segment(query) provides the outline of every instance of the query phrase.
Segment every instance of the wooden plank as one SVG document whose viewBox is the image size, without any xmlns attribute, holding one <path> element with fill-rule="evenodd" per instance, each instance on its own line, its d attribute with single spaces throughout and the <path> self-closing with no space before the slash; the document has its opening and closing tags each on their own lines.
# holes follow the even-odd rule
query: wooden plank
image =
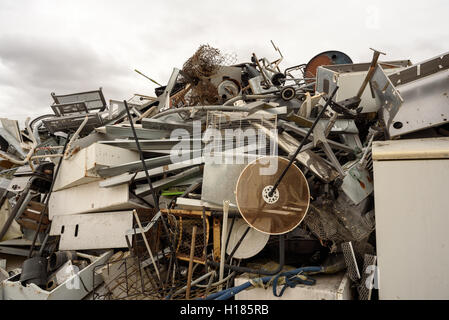
<svg viewBox="0 0 449 320">
<path fill-rule="evenodd" d="M 40 212 L 44 209 L 45 205 L 42 203 L 34 201 L 30 201 L 28 204 L 28 208 L 29 208 L 36 211 Z"/>
<path fill-rule="evenodd" d="M 27 209 L 22 213 L 23 218 L 24 217 L 33 220 L 37 222 L 40 220 L 41 214 L 40 214 L 33 212 L 32 212 Z M 45 224 L 49 224 L 50 221 L 46 215 L 44 215 L 44 216 L 42 219 L 42 223 Z"/>
<path fill-rule="evenodd" d="M 22 219 L 18 219 L 17 222 L 19 224 L 24 228 L 36 231 L 38 228 L 38 223 L 34 222 L 36 221 L 31 221 Z M 48 225 L 41 225 L 39 232 L 42 232 L 46 230 L 47 226 Z"/>
</svg>

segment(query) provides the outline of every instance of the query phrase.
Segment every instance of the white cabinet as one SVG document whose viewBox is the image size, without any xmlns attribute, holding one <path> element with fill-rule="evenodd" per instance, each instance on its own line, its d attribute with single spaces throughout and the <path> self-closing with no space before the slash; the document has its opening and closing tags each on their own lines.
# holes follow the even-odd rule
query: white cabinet
<svg viewBox="0 0 449 320">
<path fill-rule="evenodd" d="M 427 139 L 402 140 L 375 142 L 373 146 L 375 211 L 376 219 L 376 233 L 379 279 L 379 299 L 449 299 L 449 190 L 449 138 L 431 138 Z"/>
</svg>

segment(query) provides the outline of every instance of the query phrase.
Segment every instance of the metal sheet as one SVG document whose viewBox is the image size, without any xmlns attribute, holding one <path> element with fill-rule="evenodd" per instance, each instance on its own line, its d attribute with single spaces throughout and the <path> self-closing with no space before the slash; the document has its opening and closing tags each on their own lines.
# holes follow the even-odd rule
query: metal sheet
<svg viewBox="0 0 449 320">
<path fill-rule="evenodd" d="M 449 160 L 445 159 L 429 160 L 421 160 L 385 161 L 374 161 L 374 170 L 376 222 L 376 231 L 377 253 L 379 272 L 379 299 L 383 300 L 420 299 L 449 299 L 449 278 L 446 273 L 449 268 L 449 240 L 447 230 L 449 223 L 449 217 L 447 207 L 447 181 L 449 181 Z M 429 268 L 429 262 L 431 262 L 431 271 L 427 272 L 422 276 L 416 276 Z"/>
<path fill-rule="evenodd" d="M 374 190 L 373 180 L 368 170 L 364 168 L 359 168 L 358 161 L 353 162 L 345 164 L 343 167 L 346 173 L 341 188 L 346 194 L 354 203 L 354 204 L 358 204 L 372 193 Z"/>
<path fill-rule="evenodd" d="M 180 128 L 185 129 L 189 131 L 193 131 L 193 123 L 178 122 L 174 121 L 169 121 L 158 119 L 149 119 L 145 118 L 143 119 L 142 120 L 142 128 L 147 129 L 151 129 L 159 131 L 171 131 Z"/>
<path fill-rule="evenodd" d="M 194 167 L 186 170 L 178 174 L 171 176 L 167 178 L 156 181 L 152 183 L 153 188 L 156 192 L 163 188 L 167 188 L 174 185 L 183 182 L 181 181 L 186 181 L 190 178 L 195 177 L 202 177 L 202 168 L 198 167 Z M 148 185 L 144 185 L 144 186 L 136 188 L 135 193 L 138 196 L 143 197 L 152 193 Z"/>
<path fill-rule="evenodd" d="M 449 52 L 442 55 L 412 66 L 405 69 L 400 72 L 388 76 L 380 66 L 377 66 L 371 82 L 376 96 L 377 103 L 381 106 L 381 116 L 385 124 L 387 132 L 391 138 L 417 131 L 427 128 L 437 126 L 449 122 L 449 90 Z"/>
<path fill-rule="evenodd" d="M 204 171 L 202 188 L 201 199 L 208 202 L 214 203 L 221 206 L 224 200 L 229 200 L 234 205 L 236 205 L 235 194 L 235 188 L 240 174 L 247 165 L 248 161 L 246 163 L 240 164 L 224 164 L 206 163 L 204 167 Z"/>
<path fill-rule="evenodd" d="M 358 63 L 360 64 L 355 64 L 320 66 L 317 70 L 317 83 L 316 87 L 318 92 L 324 92 L 328 94 L 334 90 L 336 86 L 340 86 L 335 96 L 335 101 L 342 101 L 346 99 L 354 97 L 357 93 L 368 72 L 370 63 Z M 362 107 L 362 113 L 371 112 L 376 112 L 379 108 L 381 106 L 377 104 L 369 86 L 367 86 L 364 91 L 361 97 L 360 107 Z M 410 61 L 406 60 L 400 61 L 379 62 L 384 68 L 386 75 L 391 74 L 408 66 Z"/>
<path fill-rule="evenodd" d="M 204 158 L 202 157 L 167 165 L 147 170 L 150 177 L 161 175 L 165 173 L 169 173 L 177 170 L 184 169 L 194 166 L 202 164 L 204 162 Z M 132 180 L 136 181 L 146 179 L 146 172 L 142 171 L 135 174 L 124 174 L 106 179 L 100 182 L 99 186 L 107 188 L 116 186 L 130 182 Z"/>
<path fill-rule="evenodd" d="M 250 258 L 256 255 L 264 248 L 268 241 L 270 237 L 269 235 L 258 231 L 256 229 L 252 228 L 242 219 L 235 219 L 232 230 L 232 232 L 230 228 L 232 224 L 228 223 L 227 234 L 229 236 L 229 240 L 226 252 L 229 256 L 232 252 L 248 227 L 251 228 L 250 229 L 234 254 L 232 258 L 241 259 L 245 259 Z M 229 235 L 230 230 L 231 234 Z"/>
<path fill-rule="evenodd" d="M 133 219 L 133 215 L 132 211 L 126 211 L 124 212 L 107 212 L 88 214 L 55 216 L 53 217 L 50 231 L 50 235 L 55 236 L 60 236 L 59 250 L 79 250 L 96 249 L 119 248 L 128 247 L 125 236 L 128 229 L 132 228 Z"/>
<path fill-rule="evenodd" d="M 168 138 L 170 135 L 170 131 L 166 130 L 160 130 L 144 129 L 137 127 L 135 129 L 137 137 L 140 139 L 150 140 L 157 139 Z M 105 128 L 107 134 L 113 137 L 122 138 L 134 138 L 134 135 L 132 131 L 131 127 L 127 126 L 111 125 L 106 125 Z"/>
<path fill-rule="evenodd" d="M 94 143 L 88 147 L 81 150 L 68 159 L 64 159 L 61 164 L 60 171 L 57 177 L 56 177 L 53 190 L 57 191 L 68 188 L 95 181 L 101 180 L 101 177 L 97 173 L 97 169 L 104 168 L 110 166 L 118 165 L 125 162 L 137 161 L 139 158 L 139 154 L 133 151 L 98 143 Z"/>
<path fill-rule="evenodd" d="M 100 188 L 98 181 L 93 182 L 55 192 L 52 193 L 49 203 L 49 218 L 51 221 L 55 215 L 67 215 L 93 212 L 104 211 L 109 211 L 122 210 L 142 207 L 131 198 L 129 192 L 128 185 L 124 184 L 108 188 Z"/>
</svg>

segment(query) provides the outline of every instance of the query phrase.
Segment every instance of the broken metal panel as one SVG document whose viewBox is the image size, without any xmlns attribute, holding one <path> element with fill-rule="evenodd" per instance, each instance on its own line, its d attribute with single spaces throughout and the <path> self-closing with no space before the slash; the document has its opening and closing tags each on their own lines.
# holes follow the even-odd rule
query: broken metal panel
<svg viewBox="0 0 449 320">
<path fill-rule="evenodd" d="M 50 235 L 55 236 L 60 235 L 59 250 L 80 250 L 95 249 L 124 248 L 128 246 L 125 237 L 126 231 L 132 227 L 133 221 L 133 216 L 132 211 L 125 211 L 121 212 L 107 212 L 76 215 L 68 215 L 54 216 L 51 224 Z"/>
<path fill-rule="evenodd" d="M 17 120 L 13 120 L 6 118 L 0 118 L 0 121 L 2 126 L 18 143 L 22 143 L 23 141 L 22 134 L 21 136 L 19 125 Z"/>
<path fill-rule="evenodd" d="M 192 122 L 188 123 L 175 121 L 167 121 L 159 119 L 149 119 L 145 118 L 143 119 L 142 120 L 142 128 L 147 129 L 151 129 L 159 131 L 171 131 L 175 129 L 181 128 L 189 131 L 189 132 L 193 130 L 193 124 Z"/>
<path fill-rule="evenodd" d="M 377 67 L 371 81 L 376 96 L 376 100 L 380 108 L 381 116 L 385 124 L 388 135 L 392 138 L 427 128 L 437 126 L 448 122 L 449 116 L 447 111 L 449 104 L 448 92 L 449 82 L 449 52 L 442 55 L 412 66 L 405 69 L 400 72 L 388 76 L 380 66 Z"/>
<path fill-rule="evenodd" d="M 106 211 L 113 211 L 145 207 L 130 195 L 127 184 L 123 184 L 107 188 L 100 187 L 98 181 L 88 183 L 54 192 L 51 195 L 49 203 L 49 219 L 52 220 L 54 216 Z"/>
<path fill-rule="evenodd" d="M 95 181 L 101 180 L 101 177 L 97 173 L 97 169 L 105 168 L 126 162 L 135 161 L 139 159 L 138 153 L 125 149 L 98 143 L 94 143 L 88 147 L 84 148 L 77 152 L 71 157 L 62 161 L 60 169 L 60 174 L 56 177 L 53 190 L 56 191 Z"/>
<path fill-rule="evenodd" d="M 157 139 L 153 140 L 140 140 L 139 143 L 142 150 L 143 151 L 167 150 L 168 151 L 172 150 L 172 148 L 178 144 L 179 144 L 184 140 L 178 139 Z M 134 150 L 138 150 L 135 141 L 131 140 L 115 140 L 113 141 L 101 141 L 100 143 L 129 149 Z M 183 139 L 189 143 L 188 147 L 192 150 L 197 149 L 201 149 L 203 144 L 201 139 Z"/>
<path fill-rule="evenodd" d="M 26 156 L 26 152 L 23 149 L 21 145 L 20 141 L 14 138 L 14 136 L 10 134 L 7 130 L 1 127 L 0 128 L 0 136 L 4 139 L 5 139 L 8 144 L 14 148 L 12 152 L 17 152 L 21 157 L 25 157 Z"/>
<path fill-rule="evenodd" d="M 193 210 L 201 210 L 204 208 L 202 207 L 207 208 L 213 210 L 217 210 L 221 211 L 223 210 L 223 206 L 222 205 L 218 205 L 208 202 L 201 200 L 178 197 L 176 200 L 176 206 L 182 209 Z M 229 208 L 229 212 L 238 212 L 238 207 L 231 204 L 230 204 Z"/>
<path fill-rule="evenodd" d="M 186 169 L 190 167 L 199 165 L 203 163 L 204 161 L 203 157 L 199 158 L 188 160 L 177 163 L 170 164 L 148 170 L 148 173 L 150 177 L 156 176 L 182 169 Z M 131 180 L 136 181 L 141 180 L 146 178 L 146 173 L 141 171 L 136 174 L 124 174 L 116 176 L 100 181 L 100 186 L 107 188 L 112 187 L 130 182 Z"/>
<path fill-rule="evenodd" d="M 355 96 L 361 84 L 367 75 L 370 63 L 361 63 L 359 64 L 339 65 L 319 66 L 317 70 L 317 85 L 316 90 L 319 92 L 324 92 L 328 94 L 333 91 L 336 86 L 340 86 L 336 94 L 335 101 L 341 101 Z M 377 112 L 380 106 L 376 103 L 373 92 L 368 86 L 362 93 L 360 106 L 363 107 L 361 113 L 373 112 Z M 408 60 L 399 61 L 379 62 L 379 65 L 383 66 L 387 74 L 391 74 L 410 65 Z"/>
<path fill-rule="evenodd" d="M 348 197 L 352 200 L 354 204 L 358 204 L 367 197 L 374 191 L 374 186 L 372 177 L 370 173 L 367 169 L 361 168 L 358 164 L 358 160 L 353 162 L 349 162 L 345 164 L 343 168 L 346 173 L 341 186 L 342 191 L 344 191 Z"/>
<path fill-rule="evenodd" d="M 166 188 L 179 183 L 193 177 L 193 178 L 202 177 L 202 167 L 195 167 L 186 170 L 178 174 L 169 177 L 164 179 L 153 182 L 153 189 L 157 191 L 162 188 Z M 150 187 L 146 185 L 141 187 L 136 188 L 135 193 L 138 196 L 143 197 L 151 193 Z"/>
</svg>

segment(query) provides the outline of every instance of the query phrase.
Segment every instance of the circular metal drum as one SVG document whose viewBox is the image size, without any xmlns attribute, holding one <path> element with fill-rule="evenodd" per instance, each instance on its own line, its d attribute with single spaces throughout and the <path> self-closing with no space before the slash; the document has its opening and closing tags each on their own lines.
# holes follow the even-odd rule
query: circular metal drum
<svg viewBox="0 0 449 320">
<path fill-rule="evenodd" d="M 309 206 L 310 198 L 310 193 L 308 184 L 306 179 L 301 171 L 296 165 L 292 164 L 281 181 L 281 182 L 271 197 L 269 194 L 273 186 L 290 161 L 282 157 L 268 156 L 255 160 L 247 165 L 240 175 L 236 187 L 236 200 L 239 211 L 247 223 L 257 230 L 264 233 L 272 235 L 287 233 L 297 227 L 305 217 Z"/>
<path fill-rule="evenodd" d="M 310 60 L 307 64 L 304 71 L 304 77 L 306 78 L 306 82 L 309 83 L 315 81 L 316 74 L 318 66 L 328 65 L 345 64 L 349 64 L 353 63 L 350 57 L 344 53 L 339 51 L 326 51 L 317 55 Z"/>
</svg>

